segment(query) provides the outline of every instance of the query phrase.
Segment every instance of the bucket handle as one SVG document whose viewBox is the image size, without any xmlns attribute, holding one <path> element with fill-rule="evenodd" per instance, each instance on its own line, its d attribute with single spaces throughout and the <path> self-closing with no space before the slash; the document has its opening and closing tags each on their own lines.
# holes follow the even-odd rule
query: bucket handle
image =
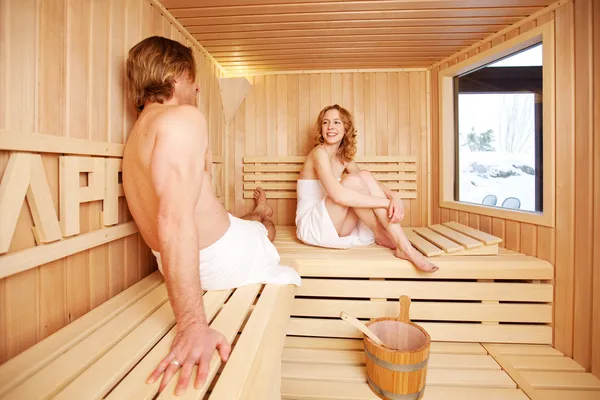
<svg viewBox="0 0 600 400">
<path fill-rule="evenodd" d="M 400 308 L 400 313 L 398 319 L 398 321 L 408 323 L 410 322 L 410 316 L 409 316 L 411 300 L 408 296 L 402 295 L 399 300 Z"/>
</svg>

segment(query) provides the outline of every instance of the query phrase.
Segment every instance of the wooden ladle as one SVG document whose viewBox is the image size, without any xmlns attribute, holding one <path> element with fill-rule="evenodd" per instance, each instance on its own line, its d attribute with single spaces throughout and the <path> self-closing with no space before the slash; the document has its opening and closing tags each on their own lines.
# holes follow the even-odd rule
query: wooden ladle
<svg viewBox="0 0 600 400">
<path fill-rule="evenodd" d="M 354 327 L 358 329 L 377 344 L 381 346 L 387 347 L 379 338 L 379 337 L 364 324 L 360 321 L 344 312 L 340 312 L 340 318 Z"/>
</svg>

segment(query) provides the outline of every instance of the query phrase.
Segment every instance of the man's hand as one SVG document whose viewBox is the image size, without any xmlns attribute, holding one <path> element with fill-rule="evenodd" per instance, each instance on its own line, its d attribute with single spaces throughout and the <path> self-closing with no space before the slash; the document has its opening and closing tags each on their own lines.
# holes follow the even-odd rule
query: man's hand
<svg viewBox="0 0 600 400">
<path fill-rule="evenodd" d="M 390 219 L 390 223 L 395 223 L 399 222 L 403 219 L 404 215 L 404 209 L 402 199 L 398 196 L 394 196 L 390 201 L 388 209 L 388 216 Z"/>
<path fill-rule="evenodd" d="M 212 329 L 206 324 L 195 324 L 179 331 L 175 337 L 172 344 L 170 353 L 161 362 L 148 379 L 146 383 L 154 383 L 164 371 L 164 375 L 159 390 L 160 393 L 165 388 L 172 377 L 180 367 L 177 363 L 181 364 L 181 370 L 178 383 L 175 392 L 176 395 L 180 395 L 186 392 L 194 365 L 199 364 L 198 371 L 194 387 L 199 389 L 206 379 L 208 374 L 211 359 L 216 347 L 223 362 L 227 360 L 230 354 L 231 348 L 225 337 L 220 333 Z"/>
</svg>

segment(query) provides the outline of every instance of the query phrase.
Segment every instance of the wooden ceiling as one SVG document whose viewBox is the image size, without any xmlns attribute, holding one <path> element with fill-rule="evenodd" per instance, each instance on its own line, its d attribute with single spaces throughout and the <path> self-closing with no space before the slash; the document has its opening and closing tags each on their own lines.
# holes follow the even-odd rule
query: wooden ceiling
<svg viewBox="0 0 600 400">
<path fill-rule="evenodd" d="M 301 70 L 323 70 L 426 67 L 532 14 L 556 0 L 377 0 L 349 1 L 335 0 L 321 1 L 297 0 L 159 0 L 170 12 L 227 71 L 235 74 L 244 72 L 257 73 L 270 71 Z"/>
</svg>

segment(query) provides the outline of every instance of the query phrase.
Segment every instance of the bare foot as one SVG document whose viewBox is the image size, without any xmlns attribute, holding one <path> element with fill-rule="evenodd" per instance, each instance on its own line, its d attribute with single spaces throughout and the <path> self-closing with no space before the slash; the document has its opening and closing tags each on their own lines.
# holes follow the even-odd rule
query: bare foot
<svg viewBox="0 0 600 400">
<path fill-rule="evenodd" d="M 403 251 L 398 248 L 394 251 L 394 255 L 399 258 L 404 259 L 413 263 L 416 267 L 422 271 L 431 273 L 436 271 L 440 268 L 425 259 L 421 254 L 414 251 L 413 257 L 410 257 Z"/>
<path fill-rule="evenodd" d="M 375 236 L 375 242 L 379 245 L 386 247 L 390 249 L 395 250 L 397 246 L 393 239 L 390 236 L 386 231 L 382 231 L 381 233 L 376 233 Z"/>
<path fill-rule="evenodd" d="M 262 219 L 267 218 L 273 215 L 273 211 L 270 205 L 267 204 L 266 194 L 264 190 L 260 187 L 254 190 L 254 194 L 255 204 L 255 208 L 254 212 L 261 216 Z"/>
</svg>

